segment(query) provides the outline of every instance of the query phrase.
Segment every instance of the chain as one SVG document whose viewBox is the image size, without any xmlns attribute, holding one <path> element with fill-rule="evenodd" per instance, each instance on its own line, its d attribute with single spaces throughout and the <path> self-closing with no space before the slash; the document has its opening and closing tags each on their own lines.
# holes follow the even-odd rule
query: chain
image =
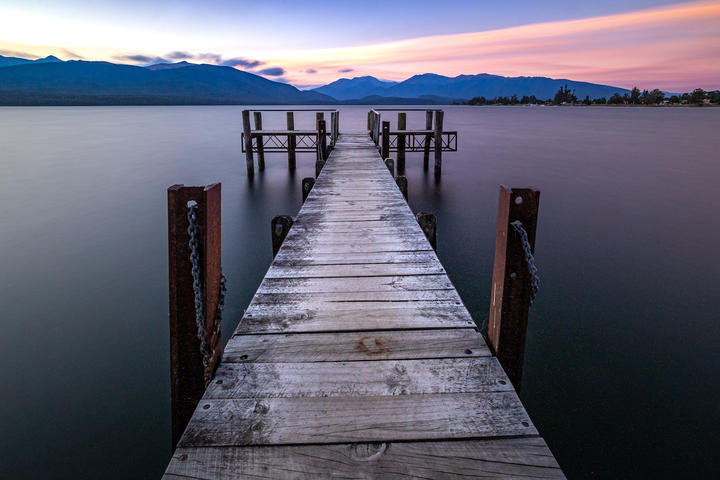
<svg viewBox="0 0 720 480">
<path fill-rule="evenodd" d="M 515 221 L 511 223 L 514 230 L 520 235 L 525 258 L 531 278 L 531 304 L 533 303 L 537 295 L 539 288 L 539 279 L 538 272 L 526 230 L 522 227 L 522 223 L 519 221 Z"/>
<path fill-rule="evenodd" d="M 208 349 L 204 326 L 202 288 L 199 261 L 200 263 L 199 244 L 198 240 L 199 232 L 197 221 L 197 202 L 191 200 L 188 204 L 188 212 L 187 214 L 188 226 L 187 232 L 190 238 L 188 245 L 190 249 L 190 259 L 192 267 L 193 287 L 195 314 L 195 319 L 197 330 L 197 337 L 200 343 L 200 351 L 202 355 L 202 361 L 206 382 L 210 376 L 208 368 L 209 361 L 211 354 Z M 221 274 L 220 283 L 220 288 L 214 322 L 216 336 L 219 333 L 227 289 L 225 276 Z M 211 355 L 214 356 L 214 350 Z"/>
</svg>

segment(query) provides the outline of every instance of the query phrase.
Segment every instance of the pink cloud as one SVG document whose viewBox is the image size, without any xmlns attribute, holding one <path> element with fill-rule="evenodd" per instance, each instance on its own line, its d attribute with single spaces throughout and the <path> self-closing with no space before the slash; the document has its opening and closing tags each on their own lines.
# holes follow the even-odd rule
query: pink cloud
<svg viewBox="0 0 720 480">
<path fill-rule="evenodd" d="M 658 88 L 673 91 L 683 91 L 699 86 L 706 88 L 720 88 L 720 1 L 701 1 L 613 15 L 568 21 L 550 22 L 482 32 L 424 37 L 361 47 L 326 50 L 277 61 L 284 65 L 310 63 L 321 73 L 313 75 L 312 83 L 320 81 L 323 74 L 330 79 L 333 70 L 341 66 L 353 65 L 357 75 L 373 74 L 396 80 L 407 78 L 408 74 L 430 72 L 453 75 L 485 72 L 504 75 L 540 75 L 611 84 L 625 87 Z M 304 77 L 296 80 L 309 81 Z"/>
</svg>

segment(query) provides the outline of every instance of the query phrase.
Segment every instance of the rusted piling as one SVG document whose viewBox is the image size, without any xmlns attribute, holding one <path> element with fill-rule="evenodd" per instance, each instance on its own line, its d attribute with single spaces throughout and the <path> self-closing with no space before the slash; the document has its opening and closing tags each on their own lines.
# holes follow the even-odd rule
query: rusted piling
<svg viewBox="0 0 720 480">
<path fill-rule="evenodd" d="M 388 158 L 390 150 L 390 121 L 383 121 L 382 124 L 381 151 L 381 155 L 383 159 Z"/>
<path fill-rule="evenodd" d="M 255 139 L 256 143 L 258 167 L 259 171 L 264 171 L 265 167 L 264 152 L 264 141 L 262 135 L 256 135 Z M 262 112 L 258 111 L 253 112 L 255 127 L 256 130 L 262 130 Z"/>
<path fill-rule="evenodd" d="M 304 203 L 311 190 L 315 183 L 315 178 L 311 177 L 307 177 L 302 179 L 302 185 L 301 183 L 302 193 L 302 202 Z"/>
<path fill-rule="evenodd" d="M 285 215 L 281 215 L 273 218 L 271 222 L 271 233 L 273 254 L 273 258 L 275 257 L 294 222 L 291 216 Z"/>
<path fill-rule="evenodd" d="M 428 171 L 429 165 L 430 147 L 432 139 L 432 135 L 429 134 L 425 136 L 424 150 L 423 163 L 423 167 L 424 171 Z M 429 131 L 433 129 L 433 111 L 430 110 L 426 111 L 426 115 L 425 130 Z"/>
<path fill-rule="evenodd" d="M 296 142 L 297 140 L 294 134 L 289 133 L 287 142 L 288 148 L 288 168 L 292 171 L 294 171 L 296 167 Z M 287 112 L 287 117 L 286 121 L 287 129 L 290 133 L 295 129 L 294 124 L 294 112 L 289 111 L 291 112 Z"/>
<path fill-rule="evenodd" d="M 397 185 L 404 197 L 406 202 L 408 201 L 408 182 L 406 177 L 404 176 L 397 176 L 395 180 Z"/>
<path fill-rule="evenodd" d="M 188 187 L 181 185 L 174 185 L 168 188 L 169 303 L 171 379 L 172 441 L 174 448 L 213 375 L 221 357 L 221 334 L 219 318 L 217 311 L 221 295 L 222 270 L 221 265 L 221 186 L 219 183 L 203 187 Z M 196 227 L 195 261 L 199 270 L 196 283 L 193 277 L 189 228 L 191 220 Z M 201 318 L 196 318 L 196 299 L 201 301 Z M 198 320 L 203 331 L 199 332 Z M 188 218 L 190 209 L 192 219 Z"/>
<path fill-rule="evenodd" d="M 434 250 L 437 250 L 437 217 L 432 213 L 424 212 L 420 212 L 416 214 L 416 220 L 420 226 L 428 241 Z"/>
<path fill-rule="evenodd" d="M 444 112 L 441 110 L 435 110 L 435 126 L 434 130 L 435 152 L 434 150 L 435 157 L 434 174 L 437 179 L 441 176 L 442 164 L 442 142 L 443 122 Z"/>
<path fill-rule="evenodd" d="M 398 174 L 405 174 L 405 159 L 406 141 L 406 137 L 402 133 L 402 131 L 406 130 L 406 120 L 407 116 L 405 112 L 398 112 L 398 127 L 397 150 L 397 170 Z"/>
<path fill-rule="evenodd" d="M 525 254 L 523 234 L 518 227 L 524 231 L 530 248 L 534 255 L 534 250 L 540 191 L 533 189 L 511 189 L 501 186 L 499 199 L 498 218 L 488 332 L 489 341 L 513 385 L 518 391 L 521 385 L 529 307 L 534 296 L 533 277 Z"/>
</svg>

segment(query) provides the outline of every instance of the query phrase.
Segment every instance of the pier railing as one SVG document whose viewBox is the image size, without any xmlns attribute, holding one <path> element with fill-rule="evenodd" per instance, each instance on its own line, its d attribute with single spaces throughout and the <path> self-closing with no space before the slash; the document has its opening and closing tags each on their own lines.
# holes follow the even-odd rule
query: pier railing
<svg viewBox="0 0 720 480">
<path fill-rule="evenodd" d="M 387 158 L 391 152 L 397 152 L 397 168 L 402 173 L 405 168 L 405 153 L 410 152 L 424 152 L 423 169 L 428 170 L 429 164 L 430 152 L 434 151 L 435 167 L 435 176 L 441 176 L 442 152 L 457 152 L 457 131 L 443 131 L 443 123 L 444 111 L 437 109 L 433 110 L 409 109 L 398 110 L 394 109 L 373 109 L 368 112 L 367 127 L 370 136 L 378 147 L 383 158 Z M 426 111 L 425 129 L 407 129 L 407 111 Z M 382 112 L 397 112 L 397 130 L 391 130 L 389 121 L 382 121 Z"/>
<path fill-rule="evenodd" d="M 248 177 L 254 177 L 254 154 L 257 154 L 258 170 L 263 171 L 265 167 L 264 152 L 288 152 L 288 168 L 294 171 L 296 163 L 296 152 L 315 152 L 318 159 L 326 159 L 332 149 L 339 135 L 339 111 L 334 109 L 315 109 L 309 110 L 303 109 L 291 111 L 272 109 L 246 110 L 242 111 L 243 125 L 243 132 L 241 136 L 242 151 L 246 156 L 246 160 Z M 273 112 L 286 113 L 286 130 L 267 130 L 263 128 L 263 112 Z M 315 129 L 295 129 L 295 112 L 314 112 L 316 116 Z M 326 111 L 330 113 L 329 126 L 325 118 Z M 250 120 L 251 113 L 253 118 L 254 128 Z"/>
</svg>

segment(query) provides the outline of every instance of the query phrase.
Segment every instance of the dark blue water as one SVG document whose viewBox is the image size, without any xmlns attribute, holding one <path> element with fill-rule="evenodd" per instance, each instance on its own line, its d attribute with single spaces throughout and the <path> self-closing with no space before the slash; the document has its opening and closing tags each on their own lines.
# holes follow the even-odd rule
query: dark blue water
<svg viewBox="0 0 720 480">
<path fill-rule="evenodd" d="M 522 399 L 539 430 L 571 478 L 709 477 L 720 468 L 715 442 L 720 418 L 720 323 L 718 319 L 720 163 L 716 136 L 720 128 L 720 109 L 446 107 L 445 128 L 459 130 L 459 153 L 445 155 L 441 183 L 422 171 L 420 156 L 408 155 L 410 203 L 413 210 L 434 211 L 439 217 L 439 256 L 479 325 L 487 321 L 499 184 L 542 190 L 536 251 L 542 281 L 539 296 L 531 310 Z M 240 147 L 241 107 L 57 107 L 49 108 L 0 108 L 0 335 L 0 478 L 159 478 L 170 455 L 166 189 L 173 184 L 223 183 L 223 267 L 231 287 L 223 327 L 227 339 L 271 262 L 269 221 L 276 214 L 295 214 L 300 207 L 300 179 L 314 174 L 314 157 L 301 155 L 295 175 L 288 172 L 285 155 L 267 155 L 267 170 L 248 183 Z M 342 129 L 364 127 L 367 107 L 341 108 Z M 314 116 L 297 113 L 296 128 L 312 127 Z M 279 127 L 285 116 L 265 114 L 265 128 Z M 408 128 L 423 127 L 424 113 L 410 113 Z"/>
</svg>

